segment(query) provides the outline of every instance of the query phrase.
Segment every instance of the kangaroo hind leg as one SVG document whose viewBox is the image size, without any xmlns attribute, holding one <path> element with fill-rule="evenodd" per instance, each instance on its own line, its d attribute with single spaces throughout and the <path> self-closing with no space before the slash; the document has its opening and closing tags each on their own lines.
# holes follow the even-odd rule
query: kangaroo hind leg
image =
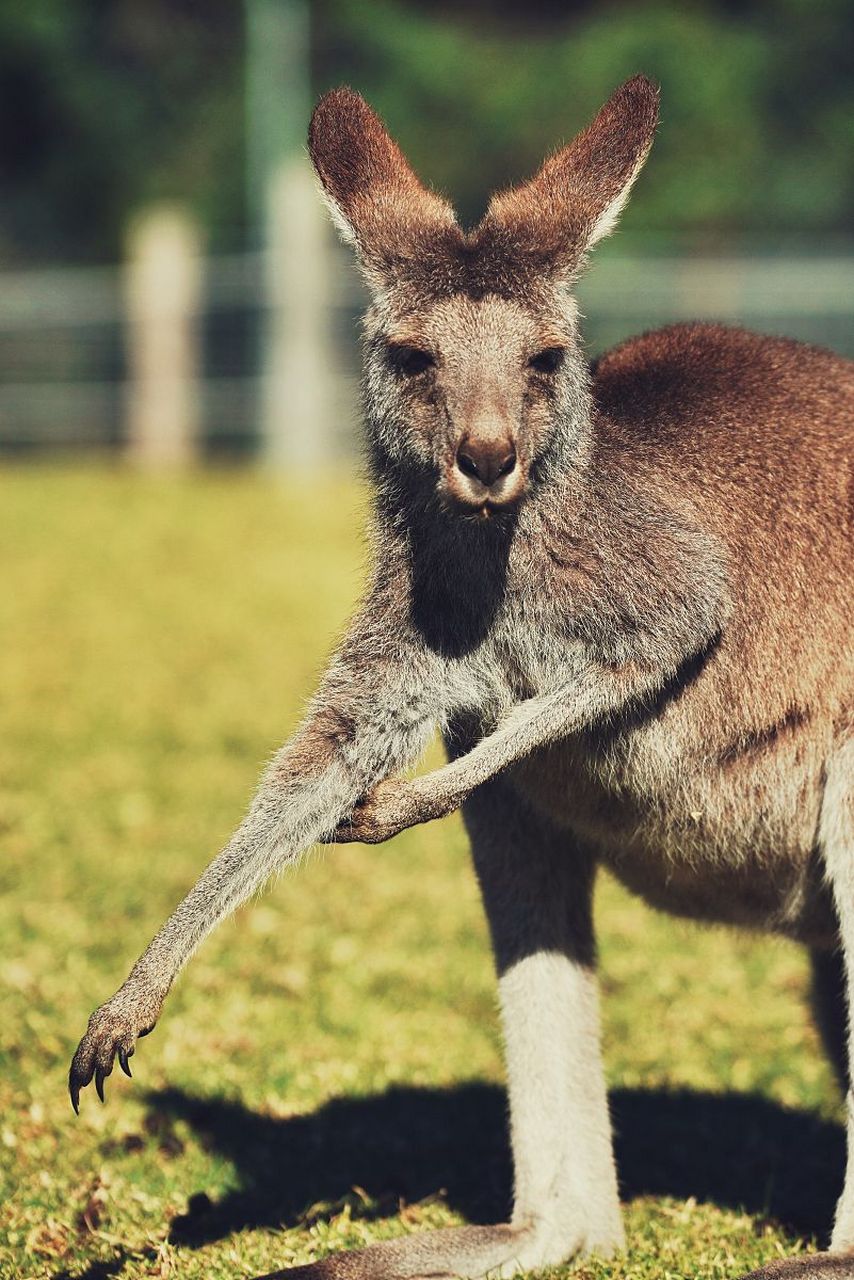
<svg viewBox="0 0 854 1280">
<path fill-rule="evenodd" d="M 854 737 L 837 752 L 829 764 L 823 801 L 819 835 L 827 873 L 833 888 L 839 923 L 846 978 L 848 1017 L 847 1063 L 854 1064 L 854 912 Z M 847 1101 L 847 1166 L 842 1194 L 838 1202 L 831 1244 L 832 1253 L 854 1253 L 854 1096 L 849 1067 Z"/>
<path fill-rule="evenodd" d="M 592 915 L 594 862 L 569 836 L 532 811 L 504 779 L 499 778 L 474 792 L 464 810 L 495 952 L 506 1054 L 515 1189 L 512 1224 L 529 1233 L 524 1254 L 526 1267 L 542 1267 L 593 1251 L 607 1256 L 624 1243 L 600 1042 L 598 995 Z"/>
<path fill-rule="evenodd" d="M 591 911 L 592 861 L 568 845 L 568 838 L 534 815 L 501 778 L 478 788 L 467 801 L 464 812 L 493 941 L 506 1050 L 515 1181 L 514 1208 L 509 1222 L 418 1233 L 353 1252 L 335 1254 L 307 1267 L 274 1274 L 284 1280 L 419 1280 L 457 1277 L 463 1280 L 500 1280 L 592 1251 L 609 1254 L 623 1242 L 604 1081 L 599 1053 L 598 1005 L 593 962 Z"/>
</svg>

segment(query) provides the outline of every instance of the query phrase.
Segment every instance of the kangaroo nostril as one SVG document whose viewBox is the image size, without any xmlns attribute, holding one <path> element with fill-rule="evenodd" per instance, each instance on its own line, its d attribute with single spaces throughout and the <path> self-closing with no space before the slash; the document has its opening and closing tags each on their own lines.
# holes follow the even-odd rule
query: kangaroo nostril
<svg viewBox="0 0 854 1280">
<path fill-rule="evenodd" d="M 470 455 L 460 450 L 457 455 L 457 465 L 464 474 L 473 478 L 482 479 L 475 460 Z"/>
<path fill-rule="evenodd" d="M 485 487 L 490 488 L 501 478 L 509 474 L 514 470 L 517 461 L 515 449 L 508 439 L 497 440 L 493 438 L 481 439 L 467 438 L 459 445 L 456 456 L 456 465 L 463 474 L 476 480 Z"/>
</svg>

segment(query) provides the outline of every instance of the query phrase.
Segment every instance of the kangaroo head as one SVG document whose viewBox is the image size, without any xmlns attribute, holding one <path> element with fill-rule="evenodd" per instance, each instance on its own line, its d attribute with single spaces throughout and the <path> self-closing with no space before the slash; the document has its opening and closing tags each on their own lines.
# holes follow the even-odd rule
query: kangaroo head
<svg viewBox="0 0 854 1280">
<path fill-rule="evenodd" d="M 433 483 L 447 507 L 484 517 L 516 505 L 551 465 L 563 465 L 579 443 L 589 414 L 588 374 L 577 330 L 577 311 L 569 291 L 590 248 L 612 229 L 650 147 L 657 121 L 658 91 L 647 79 L 637 76 L 617 90 L 586 129 L 547 160 L 532 179 L 493 197 L 480 224 L 468 233 L 459 227 L 450 204 L 423 186 L 376 114 L 349 88 L 324 95 L 313 114 L 309 136 L 310 153 L 337 227 L 354 248 L 373 298 L 365 319 L 367 417 L 372 455 L 379 468 L 413 468 Z"/>
</svg>

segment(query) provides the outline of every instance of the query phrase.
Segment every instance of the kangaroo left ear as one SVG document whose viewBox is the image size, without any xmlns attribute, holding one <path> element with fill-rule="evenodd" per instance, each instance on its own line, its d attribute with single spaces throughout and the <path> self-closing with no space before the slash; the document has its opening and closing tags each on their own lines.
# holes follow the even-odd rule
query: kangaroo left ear
<svg viewBox="0 0 854 1280">
<path fill-rule="evenodd" d="M 358 94 L 345 87 L 326 93 L 316 106 L 309 128 L 309 152 L 335 223 L 343 239 L 354 246 L 358 260 L 371 285 L 381 287 L 405 263 L 421 254 L 430 238 L 459 232 L 452 207 L 444 200 L 423 186 L 378 116 Z"/>
<path fill-rule="evenodd" d="M 571 143 L 547 159 L 538 173 L 526 183 L 493 196 L 478 232 L 483 236 L 500 240 L 508 253 L 516 246 L 522 252 L 552 263 L 559 273 L 571 276 L 578 271 L 588 250 L 613 230 L 633 184 L 651 148 L 658 119 L 659 90 L 645 76 L 636 76 L 617 89 L 592 121 Z"/>
</svg>

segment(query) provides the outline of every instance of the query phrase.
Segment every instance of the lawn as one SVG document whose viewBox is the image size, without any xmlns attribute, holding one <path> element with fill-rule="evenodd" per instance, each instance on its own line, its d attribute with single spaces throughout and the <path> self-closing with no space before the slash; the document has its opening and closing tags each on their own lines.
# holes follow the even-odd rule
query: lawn
<svg viewBox="0 0 854 1280">
<path fill-rule="evenodd" d="M 0 1275 L 5 1278 L 245 1277 L 406 1230 L 503 1214 L 509 1197 L 500 1044 L 486 935 L 459 818 L 412 830 L 385 847 L 346 846 L 314 855 L 219 930 L 181 976 L 154 1035 L 137 1049 L 133 1082 L 113 1074 L 105 1108 L 88 1089 L 76 1120 L 65 1093 L 68 1062 L 92 1008 L 112 993 L 143 946 L 235 824 L 266 758 L 292 729 L 359 588 L 363 495 L 344 482 L 281 485 L 248 473 L 215 473 L 164 482 L 105 468 L 13 468 L 0 472 L 0 836 L 2 840 L 0 1076 Z M 806 1011 L 806 959 L 791 945 L 670 922 L 603 880 L 597 895 L 607 1053 L 629 1246 L 616 1261 L 565 1267 L 559 1275 L 664 1280 L 672 1276 L 723 1278 L 810 1244 L 828 1228 L 844 1165 L 840 1101 Z"/>
</svg>

